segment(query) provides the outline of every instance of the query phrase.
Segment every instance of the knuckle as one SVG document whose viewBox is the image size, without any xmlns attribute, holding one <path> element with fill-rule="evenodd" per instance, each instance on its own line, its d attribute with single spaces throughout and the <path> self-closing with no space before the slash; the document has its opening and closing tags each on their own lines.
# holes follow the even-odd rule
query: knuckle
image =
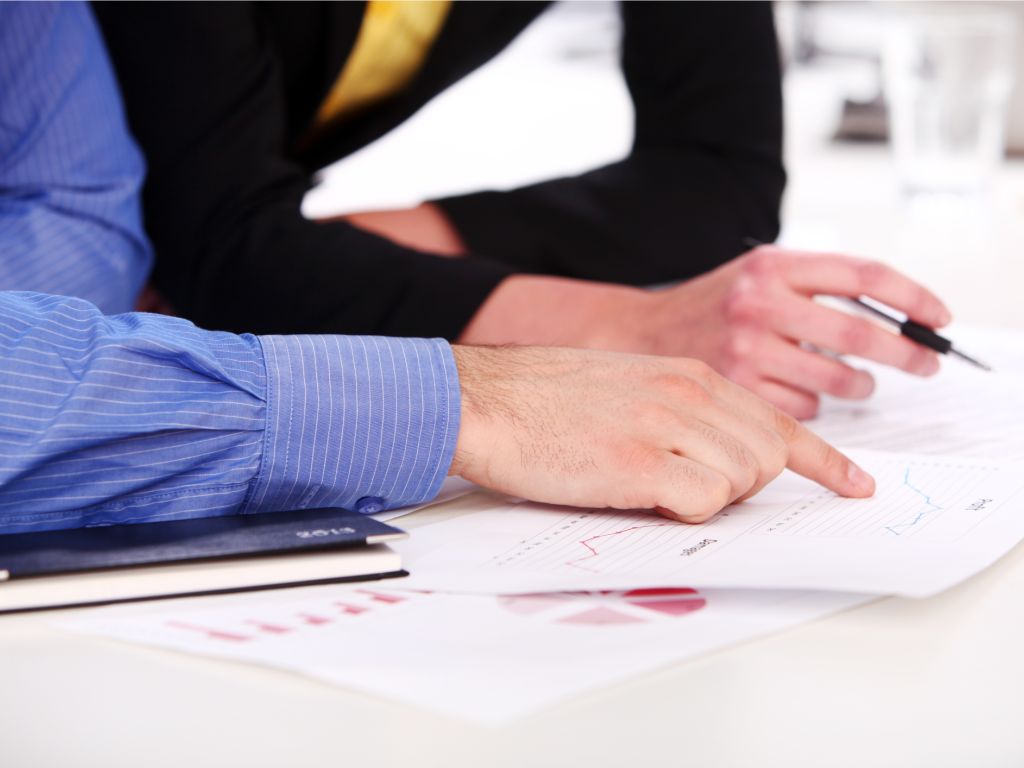
<svg viewBox="0 0 1024 768">
<path fill-rule="evenodd" d="M 705 439 L 718 445 L 733 466 L 737 469 L 744 479 L 749 478 L 751 483 L 756 479 L 759 463 L 755 454 L 749 447 L 736 438 L 709 428 L 703 430 Z"/>
<path fill-rule="evenodd" d="M 746 457 L 743 462 L 739 464 L 740 470 L 739 484 L 733 490 L 735 495 L 741 495 L 745 493 L 757 483 L 761 474 L 761 464 L 750 450 L 745 448 L 744 451 Z"/>
<path fill-rule="evenodd" d="M 792 416 L 777 408 L 773 409 L 774 417 L 774 426 L 775 432 L 784 443 L 788 446 L 794 440 L 800 429 L 799 422 Z"/>
<path fill-rule="evenodd" d="M 757 341 L 754 334 L 741 330 L 734 330 L 726 339 L 722 348 L 722 354 L 723 368 L 730 377 L 748 365 L 753 357 L 757 346 Z"/>
<path fill-rule="evenodd" d="M 667 395 L 670 400 L 687 402 L 700 401 L 702 397 L 708 394 L 706 388 L 694 377 L 687 374 L 682 375 L 674 374 L 665 374 L 658 377 L 655 382 L 655 386 L 661 395 Z"/>
<path fill-rule="evenodd" d="M 707 362 L 696 359 L 689 359 L 684 361 L 683 376 L 673 377 L 674 387 L 679 392 L 691 395 L 696 398 L 710 397 L 710 389 L 718 383 L 719 376 Z"/>
<path fill-rule="evenodd" d="M 769 482 L 779 476 L 786 468 L 788 461 L 788 452 L 773 452 L 770 458 L 763 464 L 761 477 L 765 482 Z"/>
<path fill-rule="evenodd" d="M 770 478 L 774 478 L 781 473 L 788 463 L 789 453 L 788 444 L 779 434 L 764 428 L 763 433 L 765 448 L 761 463 L 761 470 L 764 475 Z"/>
<path fill-rule="evenodd" d="M 759 278 L 749 275 L 743 275 L 730 286 L 726 293 L 723 302 L 723 309 L 726 320 L 731 324 L 758 324 L 764 321 L 769 309 L 764 297 L 765 292 Z"/>
<path fill-rule="evenodd" d="M 781 255 L 777 248 L 770 246 L 759 246 L 748 254 L 744 259 L 742 267 L 742 273 L 760 279 L 776 276 L 780 271 Z"/>
</svg>

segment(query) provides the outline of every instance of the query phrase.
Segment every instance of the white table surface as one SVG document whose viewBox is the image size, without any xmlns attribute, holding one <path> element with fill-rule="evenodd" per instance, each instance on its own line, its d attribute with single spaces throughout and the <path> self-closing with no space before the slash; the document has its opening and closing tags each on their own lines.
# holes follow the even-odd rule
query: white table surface
<svg viewBox="0 0 1024 768">
<path fill-rule="evenodd" d="M 1020 546 L 992 568 L 941 596 L 927 600 L 885 599 L 796 629 L 647 674 L 497 729 L 472 725 L 283 673 L 64 633 L 49 626 L 50 614 L 0 618 L 0 767 L 7 768 L 86 766 L 422 766 L 839 766 L 1018 767 L 1024 764 L 1024 553 Z M 992 201 L 975 213 L 910 214 L 895 192 L 886 151 L 875 147 L 834 147 L 825 140 L 834 115 L 835 79 L 827 72 L 796 72 L 788 81 L 790 184 L 786 202 L 788 242 L 860 252 L 892 261 L 940 290 L 964 321 L 1024 328 L 1024 303 L 1018 299 L 1024 268 L 1018 249 L 1024 202 L 1024 168 L 1006 169 Z M 450 93 L 412 130 L 400 132 L 387 152 L 362 156 L 308 201 L 313 212 L 361 207 L 350 189 L 365 187 L 371 204 L 384 204 L 452 190 L 437 188 L 429 164 L 464 153 L 448 180 L 456 187 L 520 182 L 520 175 L 549 167 L 570 169 L 620 153 L 629 138 L 621 85 L 603 56 L 563 65 L 558 77 L 548 60 L 540 77 L 543 43 L 577 24 L 601 24 L 600 18 L 562 16 L 525 40 L 485 75 L 551 105 L 555 93 L 576 95 L 560 109 L 571 125 L 559 124 L 553 142 L 531 144 L 528 122 L 484 107 L 483 98 L 497 86 L 478 77 Z M 407 185 L 372 186 L 396 156 L 422 163 Z M 461 110 L 468 136 L 432 130 L 446 122 L 445 110 Z M 481 162 L 498 144 L 508 149 L 489 166 Z M 504 129 L 518 137 L 509 145 L 492 133 Z M 595 139 L 593 125 L 606 125 L 606 133 Z M 487 140 L 469 141 L 483 130 Z"/>
</svg>

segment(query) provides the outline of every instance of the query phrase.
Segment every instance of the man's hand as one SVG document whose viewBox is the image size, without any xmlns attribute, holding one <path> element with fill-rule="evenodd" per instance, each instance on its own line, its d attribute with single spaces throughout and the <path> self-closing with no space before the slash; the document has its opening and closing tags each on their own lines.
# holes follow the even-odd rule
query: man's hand
<svg viewBox="0 0 1024 768">
<path fill-rule="evenodd" d="M 454 346 L 462 394 L 461 426 L 451 472 L 483 486 L 536 501 L 585 507 L 652 508 L 684 522 L 703 522 L 728 504 L 754 495 L 786 466 L 844 496 L 865 497 L 874 493 L 874 480 L 843 455 L 786 414 L 714 372 L 707 364 L 694 360 L 553 348 L 479 348 Z"/>
<path fill-rule="evenodd" d="M 816 415 L 820 393 L 859 400 L 872 393 L 873 377 L 813 348 L 863 357 L 927 377 L 939 368 L 937 354 L 867 319 L 823 306 L 812 299 L 817 295 L 873 297 L 931 328 L 948 324 L 951 314 L 937 297 L 905 276 L 880 263 L 845 256 L 801 253 L 764 245 L 704 275 L 667 290 L 654 292 L 606 284 L 536 276 L 513 276 L 500 283 L 469 324 L 458 341 L 469 344 L 549 344 L 697 358 L 800 419 Z"/>
</svg>

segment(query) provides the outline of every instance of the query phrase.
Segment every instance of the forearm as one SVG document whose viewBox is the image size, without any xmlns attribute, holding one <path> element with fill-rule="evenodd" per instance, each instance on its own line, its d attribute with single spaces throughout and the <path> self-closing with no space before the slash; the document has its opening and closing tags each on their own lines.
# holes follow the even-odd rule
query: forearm
<svg viewBox="0 0 1024 768">
<path fill-rule="evenodd" d="M 781 166 L 742 161 L 693 148 L 636 150 L 630 158 L 574 178 L 559 179 L 508 192 L 485 192 L 437 201 L 462 238 L 469 253 L 505 264 L 516 270 L 637 285 L 647 285 L 683 279 L 703 273 L 742 252 L 744 237 L 771 240 L 778 234 L 778 209 L 784 178 Z"/>
<path fill-rule="evenodd" d="M 770 3 L 620 3 L 623 18 L 622 67 L 635 109 L 635 137 L 630 154 L 623 160 L 574 178 L 558 179 L 515 190 L 462 196 L 438 201 L 473 254 L 503 262 L 519 270 L 643 285 L 687 278 L 707 271 L 743 251 L 743 237 L 772 241 L 779 227 L 779 206 L 784 183 L 780 73 Z"/>
<path fill-rule="evenodd" d="M 91 302 L 104 312 L 113 314 L 131 310 L 150 269 L 151 254 L 145 241 L 86 216 L 77 216 L 72 212 L 44 202 L 0 201 L 0 236 L 4 257 L 0 262 L 0 288 L 73 296 Z"/>
<path fill-rule="evenodd" d="M 303 219 L 299 209 L 302 187 L 298 179 L 293 187 L 223 200 L 215 212 L 191 210 L 177 217 L 174 195 L 159 195 L 147 204 L 153 240 L 161 256 L 156 284 L 179 313 L 202 325 L 239 332 L 268 333 L 310 333 L 455 338 L 496 285 L 510 272 L 506 267 L 484 261 L 440 258 L 396 244 L 341 221 L 324 223 Z"/>
<path fill-rule="evenodd" d="M 459 422 L 458 382 L 448 345 L 438 341 L 318 337 L 253 337 L 203 331 L 180 319 L 147 315 L 103 316 L 86 302 L 34 294 L 0 293 L 0 358 L 0 532 L 329 506 L 355 507 L 361 497 L 378 497 L 384 506 L 400 506 L 432 498 L 450 464 Z"/>
<path fill-rule="evenodd" d="M 113 75 L 87 4 L 19 4 L 0 6 L 0 110 L 4 124 L 0 134 L 0 251 L 0 288 L 58 293 L 87 298 L 108 313 L 129 310 L 150 269 L 150 250 L 142 229 L 139 196 L 144 170 L 143 162 L 128 133 Z"/>
</svg>

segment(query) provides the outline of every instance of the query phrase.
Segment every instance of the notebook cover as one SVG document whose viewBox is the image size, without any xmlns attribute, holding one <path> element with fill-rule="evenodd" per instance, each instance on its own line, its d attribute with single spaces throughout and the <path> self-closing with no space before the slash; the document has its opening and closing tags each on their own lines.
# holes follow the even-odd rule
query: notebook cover
<svg viewBox="0 0 1024 768">
<path fill-rule="evenodd" d="M 372 518 L 340 509 L 311 510 L 238 515 L 0 535 L 0 579 L 26 577 L 158 564 L 165 564 L 298 551 L 335 549 L 395 540 L 407 536 L 402 531 Z"/>
</svg>

